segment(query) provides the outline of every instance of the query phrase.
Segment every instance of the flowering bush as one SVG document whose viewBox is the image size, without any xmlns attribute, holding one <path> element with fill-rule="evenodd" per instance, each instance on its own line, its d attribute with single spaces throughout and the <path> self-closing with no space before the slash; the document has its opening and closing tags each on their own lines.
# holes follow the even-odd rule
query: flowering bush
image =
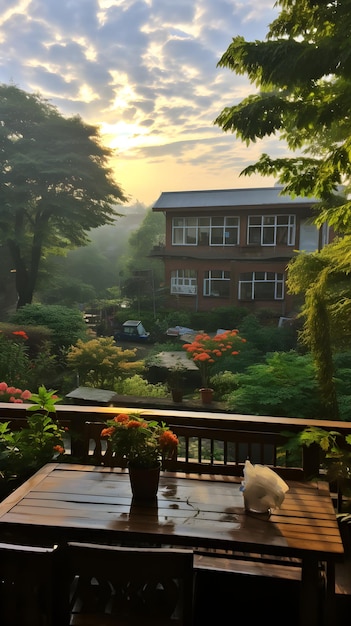
<svg viewBox="0 0 351 626">
<path fill-rule="evenodd" d="M 0 402 L 5 402 L 22 403 L 25 401 L 30 399 L 32 395 L 30 391 L 26 390 L 22 391 L 21 389 L 11 386 L 8 386 L 6 382 L 0 382 Z"/>
<path fill-rule="evenodd" d="M 127 460 L 132 466 L 137 467 L 148 468 L 156 466 L 158 462 L 165 458 L 171 458 L 178 446 L 178 440 L 174 433 L 163 423 L 159 423 L 156 421 L 145 421 L 138 413 L 126 414 L 120 413 L 111 420 L 107 420 L 107 427 L 102 430 L 101 436 L 111 439 L 112 449 L 118 456 Z"/>
<path fill-rule="evenodd" d="M 55 377 L 57 362 L 56 356 L 51 353 L 51 346 L 49 341 L 42 342 L 42 336 L 38 336 L 38 341 L 35 345 L 35 329 L 31 330 L 31 341 L 26 332 L 22 330 L 12 330 L 14 324 L 8 325 L 2 324 L 3 329 L 0 328 L 0 380 L 6 380 L 8 385 L 18 388 L 34 388 L 43 383 L 49 385 L 51 380 Z M 1 401 L 9 401 L 2 397 Z"/>
<path fill-rule="evenodd" d="M 238 355 L 240 343 L 245 343 L 246 339 L 241 338 L 238 333 L 238 330 L 229 330 L 212 337 L 205 333 L 201 333 L 197 335 L 192 343 L 183 344 L 183 349 L 187 350 L 187 356 L 191 358 L 200 371 L 202 387 L 208 387 L 211 368 L 223 355 Z"/>
</svg>

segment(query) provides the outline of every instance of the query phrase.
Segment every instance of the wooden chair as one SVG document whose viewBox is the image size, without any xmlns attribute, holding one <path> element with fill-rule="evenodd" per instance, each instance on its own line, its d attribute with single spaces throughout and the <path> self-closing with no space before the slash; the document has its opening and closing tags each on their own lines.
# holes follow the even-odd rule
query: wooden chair
<svg viewBox="0 0 351 626">
<path fill-rule="evenodd" d="M 0 626 L 53 626 L 55 622 L 54 578 L 55 574 L 57 546 L 51 547 L 45 547 L 0 543 Z"/>
<path fill-rule="evenodd" d="M 69 542 L 63 551 L 61 580 L 66 580 L 66 600 L 63 604 L 69 612 L 69 618 L 61 623 L 73 626 L 140 626 L 140 624 L 154 626 L 193 626 L 193 554 L 192 550 L 175 549 L 126 547 Z"/>
<path fill-rule="evenodd" d="M 120 467 L 126 466 L 126 460 L 118 457 L 113 453 L 111 443 L 108 439 L 100 437 L 102 429 L 106 428 L 106 422 L 88 421 L 84 423 L 83 436 L 83 457 L 82 461 L 89 464 Z"/>
</svg>

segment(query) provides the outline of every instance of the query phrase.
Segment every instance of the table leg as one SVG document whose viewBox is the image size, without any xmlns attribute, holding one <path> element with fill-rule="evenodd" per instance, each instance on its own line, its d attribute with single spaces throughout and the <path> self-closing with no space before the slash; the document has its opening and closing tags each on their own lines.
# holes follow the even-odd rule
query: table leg
<svg viewBox="0 0 351 626">
<path fill-rule="evenodd" d="M 311 559 L 304 559 L 302 563 L 301 588 L 300 591 L 300 626 L 320 626 L 320 613 L 319 592 L 320 588 L 319 567 L 318 561 Z"/>
<path fill-rule="evenodd" d="M 326 564 L 326 594 L 325 598 L 324 619 L 324 626 L 334 626 L 335 622 L 335 563 L 328 561 Z"/>
</svg>

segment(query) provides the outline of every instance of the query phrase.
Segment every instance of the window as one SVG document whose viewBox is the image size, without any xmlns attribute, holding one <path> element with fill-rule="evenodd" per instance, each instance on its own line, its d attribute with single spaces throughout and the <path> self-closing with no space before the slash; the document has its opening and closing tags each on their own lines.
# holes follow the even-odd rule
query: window
<svg viewBox="0 0 351 626">
<path fill-rule="evenodd" d="M 239 285 L 239 300 L 282 300 L 284 297 L 284 276 L 282 273 L 266 272 L 252 272 L 240 274 Z"/>
<path fill-rule="evenodd" d="M 196 272 L 193 270 L 175 270 L 171 272 L 171 294 L 188 294 L 195 295 L 197 292 L 197 281 Z"/>
<path fill-rule="evenodd" d="M 210 270 L 205 272 L 204 283 L 204 296 L 225 297 L 229 297 L 230 293 L 230 272 L 226 271 L 216 270 Z"/>
<path fill-rule="evenodd" d="M 295 234 L 296 230 L 295 223 L 295 215 L 267 215 L 265 216 L 249 216 L 248 221 L 248 244 L 254 244 L 264 246 L 287 245 L 291 246 L 295 244 Z"/>
<path fill-rule="evenodd" d="M 172 243 L 175 245 L 197 245 L 197 218 L 174 218 L 172 226 Z"/>
<path fill-rule="evenodd" d="M 187 218 L 183 218 L 173 218 L 172 223 L 172 245 L 177 245 L 224 246 L 228 245 L 233 246 L 239 243 L 239 217 L 211 217 Z"/>
</svg>

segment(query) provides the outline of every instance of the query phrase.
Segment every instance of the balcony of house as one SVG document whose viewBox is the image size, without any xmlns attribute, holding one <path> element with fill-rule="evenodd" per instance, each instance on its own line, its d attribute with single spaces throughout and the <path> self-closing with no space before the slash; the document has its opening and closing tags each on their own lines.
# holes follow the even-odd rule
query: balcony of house
<svg viewBox="0 0 351 626">
<path fill-rule="evenodd" d="M 150 253 L 150 256 L 164 259 L 183 258 L 197 260 L 222 260 L 224 259 L 233 261 L 248 260 L 270 260 L 287 262 L 291 258 L 296 255 L 296 250 L 282 246 L 261 246 L 248 244 L 243 246 L 208 246 L 204 247 L 196 246 L 154 246 Z"/>
</svg>

